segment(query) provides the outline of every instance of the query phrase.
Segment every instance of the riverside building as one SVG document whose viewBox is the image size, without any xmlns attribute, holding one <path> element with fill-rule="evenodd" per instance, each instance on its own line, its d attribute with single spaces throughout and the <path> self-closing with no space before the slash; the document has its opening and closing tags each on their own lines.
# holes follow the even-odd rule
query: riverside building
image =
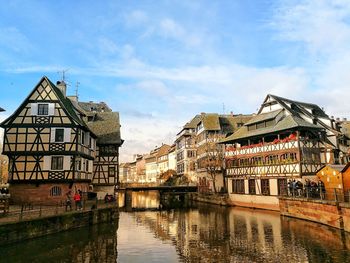
<svg viewBox="0 0 350 263">
<path fill-rule="evenodd" d="M 279 210 L 278 196 L 287 194 L 287 180 L 295 180 L 304 182 L 305 177 L 316 181 L 316 172 L 325 164 L 332 164 L 347 161 L 338 157 L 347 154 L 339 149 L 348 148 L 340 142 L 341 135 L 340 130 L 333 119 L 328 117 L 322 108 L 314 104 L 300 102 L 272 95 L 267 95 L 256 116 L 246 123 L 232 135 L 221 141 L 225 144 L 226 171 L 228 180 L 228 189 L 231 201 L 237 205 L 262 208 L 275 210 Z"/>
</svg>

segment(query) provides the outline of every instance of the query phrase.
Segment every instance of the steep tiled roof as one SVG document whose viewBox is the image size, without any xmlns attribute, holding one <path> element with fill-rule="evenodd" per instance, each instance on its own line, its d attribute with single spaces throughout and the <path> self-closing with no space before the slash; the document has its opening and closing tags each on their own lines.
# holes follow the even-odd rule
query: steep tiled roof
<svg viewBox="0 0 350 263">
<path fill-rule="evenodd" d="M 86 127 L 86 125 L 84 121 L 79 117 L 75 110 L 75 108 L 73 104 L 70 99 L 65 96 L 64 95 L 58 87 L 54 84 L 46 77 L 44 77 L 48 82 L 51 87 L 58 97 L 59 99 L 63 104 L 68 113 L 76 122 L 82 126 Z"/>
<path fill-rule="evenodd" d="M 316 117 L 326 118 L 328 119 L 329 117 L 318 105 L 310 103 L 301 102 L 281 97 L 274 95 L 270 94 L 267 96 L 269 96 L 275 100 L 279 103 L 285 108 L 291 112 L 295 114 L 297 114 L 300 112 L 315 116 Z M 289 107 L 287 104 L 294 105 L 294 108 Z M 313 112 L 311 113 L 310 113 L 306 110 L 310 110 Z"/>
<path fill-rule="evenodd" d="M 278 109 L 280 110 L 270 111 L 272 112 L 263 113 L 256 115 L 249 120 L 249 121 L 244 124 L 247 125 L 248 125 L 256 123 L 273 119 L 284 109 Z"/>
<path fill-rule="evenodd" d="M 238 115 L 220 115 L 219 118 L 221 129 L 222 130 L 224 134 L 231 134 L 237 130 L 240 127 L 252 118 L 252 115 L 245 115 L 242 114 Z"/>
<path fill-rule="evenodd" d="M 123 141 L 121 140 L 120 131 L 119 113 L 117 112 L 98 112 L 97 114 L 96 112 L 93 121 L 89 121 L 87 124 L 90 129 L 98 136 L 97 140 L 97 144 L 117 144 L 121 145 Z"/>
<path fill-rule="evenodd" d="M 204 129 L 207 130 L 220 130 L 220 126 L 219 115 L 216 113 L 202 113 L 201 116 L 201 120 L 203 124 Z"/>
<path fill-rule="evenodd" d="M 167 155 L 169 150 L 171 147 L 170 145 L 164 144 L 158 149 L 157 154 L 157 156 L 158 158 L 164 155 Z"/>
<path fill-rule="evenodd" d="M 90 111 L 103 112 L 110 112 L 112 111 L 109 107 L 105 102 L 95 102 L 92 101 L 88 102 L 80 102 L 78 103 L 81 108 L 88 112 Z"/>
<path fill-rule="evenodd" d="M 185 124 L 184 129 L 194 129 L 198 126 L 197 125 L 201 119 L 201 116 L 200 115 L 196 115 L 191 121 Z"/>
<path fill-rule="evenodd" d="M 273 126 L 263 128 L 249 131 L 247 126 L 243 126 L 230 136 L 220 141 L 223 143 L 226 142 L 230 142 L 241 139 L 264 135 L 265 134 L 273 133 L 291 129 L 299 128 L 322 129 L 322 128 L 306 121 L 297 116 L 289 115 L 283 118 L 279 121 Z"/>
</svg>

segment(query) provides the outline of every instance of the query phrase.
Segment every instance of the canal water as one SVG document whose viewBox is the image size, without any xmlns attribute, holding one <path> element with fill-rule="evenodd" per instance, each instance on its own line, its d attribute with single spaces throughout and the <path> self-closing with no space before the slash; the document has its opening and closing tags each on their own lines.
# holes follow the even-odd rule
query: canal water
<svg viewBox="0 0 350 263">
<path fill-rule="evenodd" d="M 0 262 L 128 262 L 278 262 L 350 262 L 350 235 L 332 228 L 314 223 L 301 220 L 281 217 L 278 213 L 265 211 L 239 208 L 230 208 L 198 204 L 194 208 L 163 211 L 121 212 L 119 220 L 112 224 L 106 224 L 74 230 L 2 247 L 0 249 Z M 138 193 L 133 198 L 133 207 L 156 208 L 159 204 L 157 193 Z"/>
</svg>

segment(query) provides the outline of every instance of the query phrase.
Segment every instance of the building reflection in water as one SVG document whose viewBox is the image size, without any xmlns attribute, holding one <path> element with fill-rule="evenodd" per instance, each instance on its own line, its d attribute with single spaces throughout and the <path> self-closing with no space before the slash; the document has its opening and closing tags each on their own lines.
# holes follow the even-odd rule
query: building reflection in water
<svg viewBox="0 0 350 263">
<path fill-rule="evenodd" d="M 135 208 L 158 208 L 160 203 L 159 198 L 159 192 L 157 191 L 147 191 L 143 192 L 133 192 L 132 195 L 132 207 Z M 119 193 L 118 194 L 118 201 L 119 207 L 124 207 L 124 203 L 125 193 L 121 192 Z"/>
<path fill-rule="evenodd" d="M 279 213 L 266 211 L 237 208 L 227 208 L 215 206 L 202 205 L 197 209 L 193 209 L 177 211 L 145 212 L 134 213 L 135 221 L 148 226 L 154 233 L 155 237 L 162 240 L 171 240 L 175 247 L 182 262 L 189 262 L 318 262 L 350 262 L 350 236 L 344 232 L 325 226 L 302 220 L 280 217 Z"/>
<path fill-rule="evenodd" d="M 65 262 L 82 263 L 89 262 L 93 263 L 112 262 L 116 262 L 117 256 L 117 239 L 118 219 L 114 224 L 108 224 L 98 225 L 90 227 L 86 227 L 43 237 L 7 246 L 1 247 L 0 250 L 1 257 L 0 262 Z"/>
<path fill-rule="evenodd" d="M 333 228 L 310 222 L 291 218 L 280 217 L 279 213 L 257 210 L 238 208 L 230 208 L 198 204 L 198 208 L 166 211 L 152 211 L 125 213 L 120 213 L 120 219 L 113 224 L 94 226 L 90 228 L 82 228 L 28 241 L 5 247 L 0 248 L 0 262 L 136 262 L 281 262 L 350 262 L 350 235 Z M 157 199 L 156 193 L 151 194 L 139 193 L 132 200 L 137 207 L 156 207 Z"/>
</svg>

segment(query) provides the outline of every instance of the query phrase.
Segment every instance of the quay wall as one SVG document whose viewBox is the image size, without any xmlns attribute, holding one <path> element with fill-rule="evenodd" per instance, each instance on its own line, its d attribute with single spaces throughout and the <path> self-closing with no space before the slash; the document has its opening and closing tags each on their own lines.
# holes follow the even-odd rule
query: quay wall
<svg viewBox="0 0 350 263">
<path fill-rule="evenodd" d="M 239 194 L 229 194 L 229 201 L 231 205 L 244 207 L 253 208 L 263 209 L 268 210 L 279 211 L 280 209 L 278 196 L 259 195 Z"/>
<path fill-rule="evenodd" d="M 112 222 L 118 218 L 118 211 L 116 207 L 102 208 L 89 211 L 84 211 L 72 212 L 48 217 L 44 217 L 25 221 L 19 221 L 0 225 L 0 246 L 42 236 L 56 233 L 68 230 L 90 225 L 107 222 Z"/>
<path fill-rule="evenodd" d="M 282 216 L 287 216 L 312 221 L 330 226 L 350 232 L 350 204 L 346 203 L 339 203 L 330 201 L 322 200 L 312 200 L 297 198 L 280 198 L 280 211 Z"/>
<path fill-rule="evenodd" d="M 274 196 L 247 195 L 245 194 L 213 194 L 201 193 L 192 194 L 192 199 L 195 201 L 213 204 L 225 206 L 238 206 L 242 207 L 262 209 L 276 211 L 280 211 L 278 197 Z"/>
<path fill-rule="evenodd" d="M 217 194 L 209 194 L 195 193 L 191 193 L 190 196 L 191 199 L 198 202 L 208 203 L 218 205 L 224 206 L 228 206 L 232 205 L 230 203 L 227 195 Z"/>
</svg>

